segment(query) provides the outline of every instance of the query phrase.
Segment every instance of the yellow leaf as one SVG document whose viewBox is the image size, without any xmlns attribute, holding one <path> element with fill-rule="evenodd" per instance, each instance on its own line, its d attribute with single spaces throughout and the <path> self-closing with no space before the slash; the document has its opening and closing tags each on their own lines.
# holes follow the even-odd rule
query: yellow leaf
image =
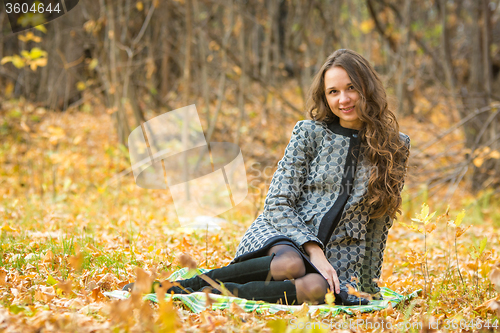
<svg viewBox="0 0 500 333">
<path fill-rule="evenodd" d="M 59 282 L 55 279 L 49 274 L 47 278 L 46 283 L 49 285 L 54 285 L 58 283 Z"/>
<path fill-rule="evenodd" d="M 20 40 L 24 42 L 31 41 L 33 41 L 37 43 L 41 42 L 42 38 L 37 36 L 31 31 L 30 31 L 25 34 L 27 35 L 21 35 L 17 38 Z"/>
<path fill-rule="evenodd" d="M 367 34 L 372 31 L 375 25 L 372 19 L 370 19 L 363 21 L 360 25 L 360 30 L 365 34 Z"/>
<path fill-rule="evenodd" d="M 465 215 L 465 210 L 462 210 L 462 212 L 458 214 L 458 215 L 454 223 L 455 226 L 457 227 L 461 224 L 463 219 Z"/>
<path fill-rule="evenodd" d="M 325 295 L 325 302 L 330 306 L 334 306 L 335 304 L 335 296 L 332 290 Z"/>
<path fill-rule="evenodd" d="M 37 47 L 35 47 L 30 50 L 29 55 L 31 58 L 32 59 L 37 59 L 42 57 L 46 57 L 47 56 L 47 52 Z"/>
<path fill-rule="evenodd" d="M 266 326 L 271 329 L 271 332 L 274 333 L 279 333 L 286 332 L 287 325 L 287 321 L 284 319 L 275 319 L 267 322 Z"/>
<path fill-rule="evenodd" d="M 35 26 L 35 28 L 36 29 L 45 33 L 47 33 L 47 30 L 44 25 L 39 25 Z"/>
<path fill-rule="evenodd" d="M 479 168 L 484 162 L 484 158 L 482 157 L 478 157 L 474 159 L 473 162 L 474 165 Z"/>
<path fill-rule="evenodd" d="M 47 58 L 41 58 L 39 59 L 35 59 L 37 60 L 30 61 L 30 68 L 34 71 L 36 71 L 37 67 L 43 67 L 47 65 Z"/>
<path fill-rule="evenodd" d="M 428 216 L 429 212 L 429 206 L 427 204 L 423 203 L 422 205 L 421 214 L 422 219 Z"/>
<path fill-rule="evenodd" d="M 25 65 L 25 60 L 18 55 L 13 55 L 15 56 L 9 56 L 2 58 L 2 60 L 0 64 L 2 64 L 2 65 L 8 62 L 12 62 L 15 67 L 18 68 L 23 68 Z"/>
<path fill-rule="evenodd" d="M 84 82 L 80 81 L 76 84 L 77 90 L 82 91 L 86 89 L 86 84 Z"/>
<path fill-rule="evenodd" d="M 11 228 L 8 224 L 4 224 L 1 228 L 2 231 L 10 232 L 17 231 L 16 229 Z"/>
<path fill-rule="evenodd" d="M 73 140 L 73 144 L 75 145 L 79 144 L 82 140 L 82 136 L 78 136 Z"/>
<path fill-rule="evenodd" d="M 5 58 L 4 56 L 0 62 L 1 65 L 3 65 L 8 62 L 11 62 L 13 57 L 11 56 L 6 56 Z"/>
<path fill-rule="evenodd" d="M 498 159 L 500 159 L 500 152 L 496 150 L 492 151 L 489 155 L 489 158 Z"/>
<path fill-rule="evenodd" d="M 143 5 L 142 1 L 138 1 L 136 4 L 136 8 L 138 11 L 142 11 L 144 9 L 144 5 Z"/>
<path fill-rule="evenodd" d="M 98 59 L 94 59 L 96 58 L 92 59 L 90 63 L 89 64 L 89 68 L 90 70 L 94 70 L 97 67 L 98 63 Z"/>
</svg>

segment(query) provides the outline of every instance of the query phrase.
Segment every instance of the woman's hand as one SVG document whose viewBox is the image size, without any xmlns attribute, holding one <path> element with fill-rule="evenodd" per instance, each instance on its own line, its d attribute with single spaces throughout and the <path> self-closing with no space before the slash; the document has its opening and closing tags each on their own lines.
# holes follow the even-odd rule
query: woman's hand
<svg viewBox="0 0 500 333">
<path fill-rule="evenodd" d="M 304 248 L 309 255 L 312 263 L 319 271 L 322 275 L 327 281 L 330 287 L 330 290 L 333 290 L 336 294 L 340 294 L 340 285 L 337 274 L 335 270 L 328 261 L 325 256 L 319 245 L 313 242 L 309 242 L 303 245 Z"/>
</svg>

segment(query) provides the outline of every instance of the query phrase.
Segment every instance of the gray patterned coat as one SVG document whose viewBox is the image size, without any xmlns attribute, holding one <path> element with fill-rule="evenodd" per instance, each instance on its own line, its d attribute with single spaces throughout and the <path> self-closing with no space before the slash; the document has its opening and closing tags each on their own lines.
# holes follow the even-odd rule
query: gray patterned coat
<svg viewBox="0 0 500 333">
<path fill-rule="evenodd" d="M 346 290 L 347 282 L 356 287 L 351 278 L 355 276 L 359 281 L 358 289 L 373 294 L 379 293 L 379 288 L 372 280 L 380 277 L 384 251 L 388 233 L 393 221 L 387 216 L 376 219 L 368 218 L 372 208 L 365 204 L 370 172 L 376 172 L 375 168 L 370 166 L 367 160 L 360 155 L 357 162 L 354 154 L 359 146 L 357 131 L 341 127 L 338 123 L 332 125 L 318 121 L 307 120 L 296 123 L 291 139 L 273 177 L 265 202 L 264 211 L 251 225 L 242 238 L 232 263 L 269 245 L 271 240 L 287 237 L 297 245 L 302 252 L 306 254 L 303 245 L 311 241 L 316 242 L 324 251 L 327 259 L 337 272 L 342 290 Z M 400 137 L 410 148 L 410 138 L 401 132 Z"/>
</svg>

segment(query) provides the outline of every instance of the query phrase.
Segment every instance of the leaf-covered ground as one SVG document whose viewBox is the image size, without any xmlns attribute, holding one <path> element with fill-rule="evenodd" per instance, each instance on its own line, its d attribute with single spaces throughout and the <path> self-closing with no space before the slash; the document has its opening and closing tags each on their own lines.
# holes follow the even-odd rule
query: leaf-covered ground
<svg viewBox="0 0 500 333">
<path fill-rule="evenodd" d="M 403 213 L 390 232 L 380 284 L 403 294 L 422 289 L 418 298 L 382 312 L 333 317 L 307 316 L 306 307 L 296 313 L 259 314 L 245 313 L 236 306 L 224 311 L 207 310 L 195 315 L 180 303 L 151 304 L 136 298 L 125 301 L 113 301 L 102 295 L 104 291 L 116 289 L 135 279 L 137 272 L 156 272 L 163 277 L 182 267 L 179 255 L 187 252 L 203 269 L 227 265 L 232 259 L 240 238 L 261 208 L 264 189 L 272 172 L 248 174 L 253 189 L 244 202 L 222 216 L 227 221 L 220 232 L 188 231 L 179 228 L 169 191 L 145 190 L 136 186 L 130 172 L 126 149 L 118 148 L 110 115 L 101 111 L 54 114 L 20 101 L 2 104 L 0 159 L 0 332 L 168 332 L 173 331 L 298 332 L 316 323 L 314 332 L 335 330 L 352 331 L 375 331 L 392 326 L 394 331 L 418 331 L 433 328 L 443 331 L 489 331 L 499 315 L 500 267 L 494 265 L 499 261 L 500 241 L 499 235 L 500 221 L 499 201 L 487 189 L 473 197 L 462 184 L 450 198 L 446 187 L 432 192 L 421 185 L 423 170 L 432 169 L 436 164 L 453 162 L 454 154 L 433 158 L 440 151 L 457 151 L 461 149 L 459 132 L 455 133 L 413 158 L 404 194 Z M 244 155 L 248 167 L 257 165 L 259 150 L 273 156 L 275 162 L 280 158 L 295 120 L 291 119 L 286 126 L 267 124 L 266 134 L 269 138 L 256 144 L 247 140 L 242 143 L 243 153 L 252 149 L 252 154 Z M 413 119 L 402 119 L 401 130 L 410 135 L 414 153 L 428 141 L 429 124 L 420 124 Z"/>
</svg>

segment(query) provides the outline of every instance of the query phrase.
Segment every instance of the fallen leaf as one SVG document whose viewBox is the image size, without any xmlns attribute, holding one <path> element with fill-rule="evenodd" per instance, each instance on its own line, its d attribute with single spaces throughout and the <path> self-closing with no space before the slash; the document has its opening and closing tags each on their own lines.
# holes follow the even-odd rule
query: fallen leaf
<svg viewBox="0 0 500 333">
<path fill-rule="evenodd" d="M 197 265 L 193 258 L 189 255 L 185 253 L 182 253 L 179 257 L 178 259 L 180 263 L 180 265 L 184 267 L 188 267 L 190 269 L 196 269 Z"/>
<path fill-rule="evenodd" d="M 7 272 L 4 268 L 0 268 L 0 286 L 6 286 L 7 282 L 6 283 L 7 277 Z"/>
<path fill-rule="evenodd" d="M 69 256 L 68 261 L 69 264 L 71 268 L 72 268 L 76 271 L 79 271 L 81 268 L 83 263 L 84 257 L 83 253 L 78 250 L 76 252 L 74 256 Z"/>
<path fill-rule="evenodd" d="M 35 300 L 47 303 L 51 301 L 52 299 L 56 297 L 54 287 L 48 287 L 42 286 L 40 285 L 35 291 Z"/>
<path fill-rule="evenodd" d="M 101 288 L 99 287 L 95 288 L 92 291 L 91 297 L 93 298 L 94 302 L 97 302 L 103 299 L 105 299 L 105 297 L 101 291 Z"/>
<path fill-rule="evenodd" d="M 60 282 L 56 285 L 56 288 L 58 288 L 62 290 L 66 295 L 71 295 L 72 293 L 72 281 L 70 280 L 66 280 L 68 281 Z"/>
<path fill-rule="evenodd" d="M 496 313 L 497 316 L 500 316 L 500 296 L 497 296 L 497 297 L 486 301 L 482 304 L 474 309 L 474 311 L 480 312 L 481 311 L 486 311 Z"/>
<path fill-rule="evenodd" d="M 55 257 L 52 251 L 50 250 L 48 250 L 43 258 L 43 262 L 48 262 L 48 263 L 53 261 Z"/>
<path fill-rule="evenodd" d="M 98 281 L 97 284 L 103 290 L 107 291 L 111 290 L 116 287 L 116 286 L 119 282 L 118 278 L 117 278 L 113 275 L 110 273 L 108 273 Z"/>
<path fill-rule="evenodd" d="M 489 278 L 491 282 L 494 286 L 497 292 L 500 292 L 500 262 L 498 262 L 491 270 L 489 276 Z"/>
<path fill-rule="evenodd" d="M 307 315 L 309 311 L 309 306 L 305 303 L 303 303 L 299 309 L 293 312 L 293 315 L 297 317 L 298 318 L 302 317 L 307 316 Z"/>
</svg>

